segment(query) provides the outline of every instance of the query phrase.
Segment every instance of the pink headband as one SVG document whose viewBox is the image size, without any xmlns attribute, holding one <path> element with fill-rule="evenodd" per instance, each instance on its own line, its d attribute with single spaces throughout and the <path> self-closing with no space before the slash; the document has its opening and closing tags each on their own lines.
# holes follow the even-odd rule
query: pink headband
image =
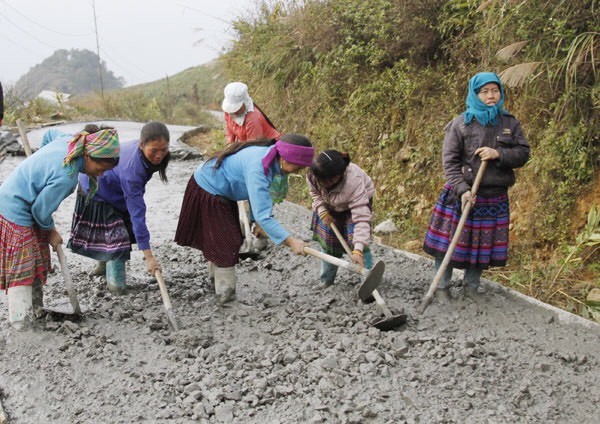
<svg viewBox="0 0 600 424">
<path fill-rule="evenodd" d="M 263 168 L 265 175 L 268 175 L 268 170 L 278 153 L 282 159 L 292 164 L 304 167 L 309 167 L 312 163 L 314 152 L 314 147 L 302 146 L 289 143 L 278 139 L 274 146 L 262 160 Z"/>
</svg>

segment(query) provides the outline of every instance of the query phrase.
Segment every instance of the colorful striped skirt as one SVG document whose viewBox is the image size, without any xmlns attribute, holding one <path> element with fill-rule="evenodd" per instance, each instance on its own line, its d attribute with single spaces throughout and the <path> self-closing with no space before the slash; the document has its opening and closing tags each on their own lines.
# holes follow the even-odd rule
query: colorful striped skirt
<svg viewBox="0 0 600 424">
<path fill-rule="evenodd" d="M 70 238 L 67 246 L 75 253 L 94 259 L 103 261 L 114 260 L 129 260 L 132 244 L 136 242 L 131 223 L 129 214 L 116 209 L 109 203 L 92 200 L 86 205 L 86 195 L 78 191 L 74 213 Z"/>
<path fill-rule="evenodd" d="M 485 269 L 491 266 L 505 266 L 507 261 L 509 237 L 509 203 L 507 193 L 496 197 L 485 197 L 477 194 L 476 202 L 471 210 L 455 249 L 449 265 L 454 268 L 465 269 L 474 268 Z M 461 216 L 461 203 L 447 183 L 436 203 L 424 241 L 424 251 L 437 258 L 443 259 L 451 241 Z"/>
<path fill-rule="evenodd" d="M 30 227 L 19 226 L 7 220 L 0 214 L 0 290 L 6 290 L 11 287 L 32 285 L 35 279 L 39 279 L 44 285 L 51 267 L 50 252 L 48 241 L 48 231 L 42 229 L 37 225 Z"/>
<path fill-rule="evenodd" d="M 313 211 L 311 226 L 313 233 L 313 240 L 319 243 L 324 252 L 332 256 L 338 257 L 342 257 L 345 251 L 332 228 L 325 225 L 316 212 Z M 329 212 L 341 234 L 351 248 L 353 247 L 353 237 L 355 224 L 352 221 L 351 210 L 341 212 L 329 211 Z M 369 247 L 365 245 L 364 252 L 370 251 Z"/>
<path fill-rule="evenodd" d="M 184 196 L 175 237 L 175 242 L 182 246 L 192 247 L 202 251 L 205 258 L 219 267 L 233 267 L 239 262 L 239 252 L 243 239 L 239 219 L 237 202 L 229 200 L 221 196 L 212 195 L 199 186 L 192 175 L 188 183 Z"/>
</svg>

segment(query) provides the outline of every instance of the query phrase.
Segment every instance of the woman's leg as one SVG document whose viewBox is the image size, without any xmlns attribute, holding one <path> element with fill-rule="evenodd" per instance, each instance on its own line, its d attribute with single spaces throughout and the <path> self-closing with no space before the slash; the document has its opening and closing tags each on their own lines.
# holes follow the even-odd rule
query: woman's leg
<svg viewBox="0 0 600 424">
<path fill-rule="evenodd" d="M 449 266 L 448 265 L 438 285 L 438 289 L 449 289 L 450 284 L 452 278 L 453 268 Z M 435 260 L 435 267 L 436 273 L 437 273 L 443 261 L 443 259 L 436 257 Z"/>
<path fill-rule="evenodd" d="M 126 260 L 110 260 L 106 262 L 106 275 L 107 287 L 110 292 L 120 295 L 125 293 L 126 289 Z"/>
</svg>

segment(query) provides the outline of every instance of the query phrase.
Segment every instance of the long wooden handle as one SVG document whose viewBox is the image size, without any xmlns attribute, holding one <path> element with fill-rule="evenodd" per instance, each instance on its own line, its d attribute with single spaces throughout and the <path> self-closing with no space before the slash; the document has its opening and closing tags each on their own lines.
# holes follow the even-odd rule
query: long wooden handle
<svg viewBox="0 0 600 424">
<path fill-rule="evenodd" d="M 473 201 L 471 199 L 465 206 L 449 247 L 428 291 L 422 302 L 419 312 L 422 314 L 428 305 L 444 274 L 453 254 L 462 232 L 470 211 L 473 205 Z M 482 161 L 471 190 L 471 197 L 474 198 L 477 192 L 487 166 L 487 161 Z"/>
<path fill-rule="evenodd" d="M 165 307 L 165 309 L 170 310 L 172 309 L 172 305 L 169 297 L 164 279 L 160 270 L 156 270 L 155 272 L 155 276 L 158 282 L 159 287 L 161 294 L 162 299 Z"/>
<path fill-rule="evenodd" d="M 238 204 L 239 214 L 241 218 L 244 228 L 246 240 L 250 240 L 251 238 L 249 219 L 247 214 L 246 211 L 245 205 L 245 201 L 239 201 L 237 202 Z"/>
<path fill-rule="evenodd" d="M 161 294 L 167 317 L 171 325 L 175 331 L 179 330 L 179 323 L 172 309 L 172 305 L 167 290 L 165 282 L 163 278 L 161 270 L 155 270 L 155 276 L 157 280 Z"/>
<path fill-rule="evenodd" d="M 331 222 L 331 227 L 342 245 L 344 249 L 349 256 L 351 258 L 352 258 L 352 254 L 351 250 L 349 246 L 334 222 Z"/>
<path fill-rule="evenodd" d="M 58 257 L 66 288 L 69 296 L 69 300 L 75 314 L 80 314 L 81 310 L 80 305 L 77 298 L 77 293 L 74 287 L 72 280 L 71 275 L 68 268 L 65 255 L 61 245 L 59 244 L 55 249 Z"/>
<path fill-rule="evenodd" d="M 25 153 L 28 157 L 32 155 L 32 151 L 27 136 L 25 127 L 21 119 L 17 119 L 16 122 L 24 149 Z"/>
<path fill-rule="evenodd" d="M 314 249 L 306 246 L 303 249 L 305 253 L 323 260 L 332 264 L 349 270 L 350 271 L 358 273 L 366 277 L 369 275 L 369 271 L 364 268 L 357 265 L 343 260 Z"/>
</svg>

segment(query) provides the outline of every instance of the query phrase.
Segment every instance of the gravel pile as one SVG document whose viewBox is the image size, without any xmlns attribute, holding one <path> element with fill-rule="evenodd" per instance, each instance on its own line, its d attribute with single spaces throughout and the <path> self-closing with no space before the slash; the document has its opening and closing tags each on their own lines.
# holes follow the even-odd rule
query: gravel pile
<svg viewBox="0 0 600 424">
<path fill-rule="evenodd" d="M 453 289 L 456 300 L 446 306 L 433 302 L 422 316 L 416 312 L 434 274 L 430 260 L 412 260 L 392 249 L 375 245 L 374 257 L 386 263 L 386 273 L 380 291 L 394 313 L 408 313 L 408 323 L 395 331 L 381 332 L 369 324 L 382 317 L 376 305 L 362 305 L 356 294 L 359 276 L 340 269 L 335 285 L 323 291 L 318 288 L 319 259 L 291 255 L 287 248 L 271 246 L 255 260 L 245 259 L 238 268 L 237 301 L 222 308 L 216 306 L 206 264 L 200 252 L 175 245 L 172 241 L 185 185 L 197 163 L 193 161 L 172 161 L 167 186 L 154 179 L 148 186 L 149 223 L 155 254 L 161 262 L 174 310 L 183 327 L 177 332 L 170 330 L 156 281 L 146 274 L 141 252 L 134 252 L 128 270 L 129 294 L 117 298 L 105 290 L 103 278 L 89 276 L 94 262 L 66 251 L 69 264 L 81 303 L 90 309 L 79 321 L 50 315 L 40 320 L 34 333 L 15 333 L 7 327 L 6 307 L 1 309 L 0 360 L 0 398 L 11 423 L 124 423 L 147 422 L 176 423 L 216 422 L 261 423 L 512 423 L 596 423 L 600 393 L 598 364 L 600 335 L 598 327 L 564 323 L 550 310 L 534 306 L 492 285 L 485 301 L 462 299 L 460 286 Z M 276 208 L 276 214 L 292 233 L 309 240 L 309 211 L 286 202 Z M 58 267 L 45 288 L 47 304 L 67 297 Z M 56 213 L 57 226 L 66 240 L 75 198 L 69 198 Z M 0 168 L 0 183 L 22 158 L 8 156 Z"/>
</svg>

